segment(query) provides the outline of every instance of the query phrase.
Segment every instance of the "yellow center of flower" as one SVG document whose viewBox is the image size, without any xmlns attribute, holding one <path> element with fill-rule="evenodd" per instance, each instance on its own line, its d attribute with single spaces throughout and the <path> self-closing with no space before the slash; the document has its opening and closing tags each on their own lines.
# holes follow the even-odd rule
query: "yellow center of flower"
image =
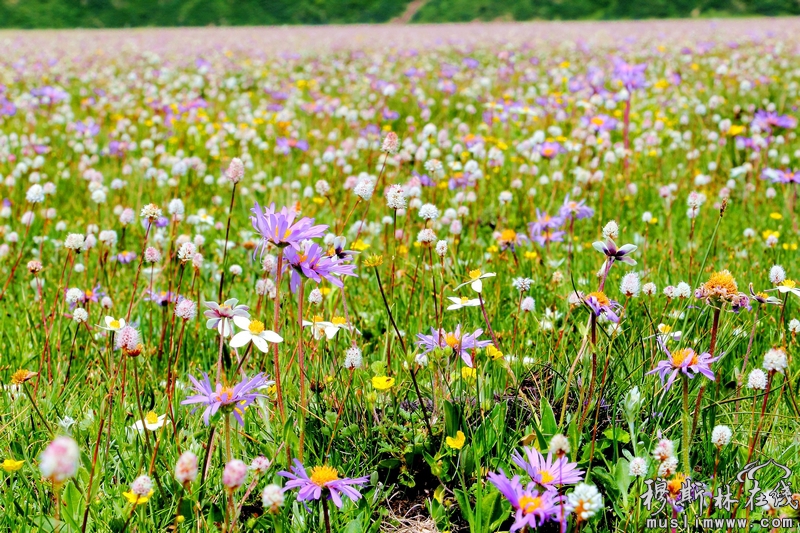
<svg viewBox="0 0 800 533">
<path fill-rule="evenodd" d="M 470 298 L 462 296 L 461 299 L 461 304 L 464 305 L 468 303 L 469 299 Z"/>
<path fill-rule="evenodd" d="M 346 319 L 340 316 L 336 316 L 331 319 L 332 324 L 339 326 L 346 324 Z"/>
<path fill-rule="evenodd" d="M 146 414 L 145 418 L 145 422 L 151 425 L 158 423 L 158 416 L 154 411 L 150 411 Z"/>
<path fill-rule="evenodd" d="M 116 328 L 115 329 L 120 327 L 120 321 L 115 319 L 109 322 L 109 327 L 114 328 Z"/>
<path fill-rule="evenodd" d="M 733 294 L 738 291 L 738 287 L 734 277 L 728 270 L 722 270 L 712 274 L 709 279 L 704 285 L 704 287 L 707 291 L 724 294 Z"/>
<path fill-rule="evenodd" d="M 542 149 L 542 154 L 545 156 L 549 156 L 553 155 L 554 151 L 554 149 L 550 147 L 549 147 Z"/>
<path fill-rule="evenodd" d="M 781 285 L 785 287 L 791 288 L 795 288 L 797 286 L 797 282 L 794 282 L 796 281 L 789 279 L 787 279 L 783 281 Z"/>
<path fill-rule="evenodd" d="M 450 333 L 449 333 L 445 335 L 445 343 L 450 347 L 455 349 L 459 344 L 459 340 L 454 334 Z"/>
<path fill-rule="evenodd" d="M 312 468 L 310 478 L 311 482 L 324 489 L 327 483 L 338 480 L 338 472 L 335 468 L 325 465 Z"/>
<path fill-rule="evenodd" d="M 604 122 L 603 118 L 599 117 L 594 117 L 591 119 L 591 123 L 598 126 L 602 126 L 604 123 Z"/>
<path fill-rule="evenodd" d="M 690 348 L 684 348 L 672 352 L 671 356 L 671 360 L 673 367 L 678 368 L 688 359 L 690 359 L 690 364 L 697 364 L 697 355 L 695 351 Z"/>
<path fill-rule="evenodd" d="M 667 483 L 667 487 L 670 494 L 675 499 L 679 494 L 680 496 L 682 486 L 686 478 L 684 474 L 680 473 L 676 473 L 672 479 Z"/>
<path fill-rule="evenodd" d="M 660 324 L 658 327 L 659 332 L 663 334 L 666 334 L 671 332 L 672 331 L 672 327 L 666 324 Z"/>
<path fill-rule="evenodd" d="M 524 495 L 519 499 L 519 506 L 523 513 L 524 514 L 529 514 L 534 512 L 542 506 L 542 499 L 539 497 L 535 497 Z"/>
<path fill-rule="evenodd" d="M 87 290 L 85 291 L 85 295 L 87 298 L 91 298 L 93 295 L 93 291 L 91 290 Z"/>
<path fill-rule="evenodd" d="M 594 297 L 597 302 L 600 306 L 606 306 L 610 305 L 610 301 L 603 291 L 593 292 L 588 294 L 587 297 Z"/>
<path fill-rule="evenodd" d="M 516 239 L 516 231 L 512 229 L 506 229 L 501 232 L 500 240 L 508 242 L 513 241 Z"/>
<path fill-rule="evenodd" d="M 221 391 L 217 395 L 217 400 L 221 402 L 228 402 L 233 396 L 233 389 L 227 387 L 223 387 Z"/>
<path fill-rule="evenodd" d="M 249 332 L 254 335 L 257 335 L 265 331 L 264 323 L 258 320 L 254 320 L 250 322 L 248 328 Z"/>
<path fill-rule="evenodd" d="M 546 471 L 542 470 L 544 471 L 540 471 L 541 481 L 542 484 L 546 484 L 552 482 L 555 478 L 550 472 Z"/>
<path fill-rule="evenodd" d="M 469 275 L 470 279 L 475 280 L 476 280 L 481 277 L 481 273 L 480 269 L 470 270 Z"/>
<path fill-rule="evenodd" d="M 759 292 L 755 295 L 759 298 L 767 300 L 768 296 L 765 292 Z"/>
<path fill-rule="evenodd" d="M 33 373 L 27 370 L 22 369 L 16 371 L 12 376 L 11 381 L 13 385 L 19 385 L 27 381 L 31 377 Z"/>
</svg>

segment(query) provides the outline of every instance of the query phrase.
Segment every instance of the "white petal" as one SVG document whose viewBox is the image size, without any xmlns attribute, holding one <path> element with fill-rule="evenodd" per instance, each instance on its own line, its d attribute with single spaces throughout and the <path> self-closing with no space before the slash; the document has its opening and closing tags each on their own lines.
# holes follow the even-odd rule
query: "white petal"
<svg viewBox="0 0 800 533">
<path fill-rule="evenodd" d="M 269 346 L 265 339 L 260 336 L 252 336 L 252 341 L 255 346 L 263 353 L 265 353 L 269 350 Z"/>
<path fill-rule="evenodd" d="M 475 280 L 471 283 L 471 287 L 475 292 L 480 293 L 482 292 L 482 282 L 480 278 Z"/>
<path fill-rule="evenodd" d="M 244 317 L 238 316 L 234 316 L 233 321 L 237 327 L 241 329 L 246 330 L 248 329 L 251 321 L 248 319 Z"/>
<path fill-rule="evenodd" d="M 249 331 L 241 331 L 232 338 L 230 342 L 230 346 L 234 348 L 238 348 L 245 345 L 250 341 L 253 336 Z"/>
<path fill-rule="evenodd" d="M 260 337 L 270 342 L 274 343 L 278 343 L 283 342 L 284 339 L 279 335 L 273 331 L 269 330 L 266 330 L 260 334 Z"/>
</svg>

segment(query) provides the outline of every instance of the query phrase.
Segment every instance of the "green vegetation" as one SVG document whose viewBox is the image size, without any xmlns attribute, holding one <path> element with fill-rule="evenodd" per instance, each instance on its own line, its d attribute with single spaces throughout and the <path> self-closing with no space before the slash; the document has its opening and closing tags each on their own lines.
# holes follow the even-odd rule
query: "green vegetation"
<svg viewBox="0 0 800 533">
<path fill-rule="evenodd" d="M 411 2 L 406 0 L 114 0 L 0 0 L 0 28 L 66 28 L 77 27 L 106 28 L 154 26 L 260 25 L 358 23 L 387 22 L 402 14 Z M 750 0 L 730 2 L 723 0 L 650 0 L 646 2 L 631 2 L 620 0 L 508 0 L 501 2 L 493 0 L 429 0 L 414 15 L 412 22 L 459 22 L 504 19 L 508 20 L 635 19 L 701 16 L 736 16 L 755 15 L 772 16 L 800 14 L 800 3 L 790 0 Z"/>
</svg>

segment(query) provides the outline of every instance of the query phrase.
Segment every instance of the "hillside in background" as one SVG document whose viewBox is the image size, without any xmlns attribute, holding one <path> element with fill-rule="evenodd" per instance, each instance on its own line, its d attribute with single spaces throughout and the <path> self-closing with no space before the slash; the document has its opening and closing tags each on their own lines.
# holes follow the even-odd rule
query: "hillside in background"
<svg viewBox="0 0 800 533">
<path fill-rule="evenodd" d="M 157 26 L 258 25 L 405 22 L 463 22 L 475 20 L 503 20 L 636 19 L 703 16 L 788 15 L 800 14 L 800 2 L 793 0 L 649 0 L 645 2 L 632 2 L 621 0 L 451 0 L 145 0 L 0 0 L 0 27 L 15 28 L 65 28 L 78 27 L 101 28 Z"/>
</svg>

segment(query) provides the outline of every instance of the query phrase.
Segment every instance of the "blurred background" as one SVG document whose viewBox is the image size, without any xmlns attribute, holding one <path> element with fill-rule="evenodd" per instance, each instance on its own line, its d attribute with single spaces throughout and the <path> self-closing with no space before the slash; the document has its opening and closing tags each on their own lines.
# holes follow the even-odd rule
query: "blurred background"
<svg viewBox="0 0 800 533">
<path fill-rule="evenodd" d="M 800 0 L 643 0 L 416 0 L 0 0 L 0 28 L 110 28 L 152 26 L 195 26 L 376 23 L 392 22 L 405 23 L 464 22 L 476 20 L 560 20 L 581 19 L 596 20 L 695 17 L 800 15 Z"/>
</svg>

